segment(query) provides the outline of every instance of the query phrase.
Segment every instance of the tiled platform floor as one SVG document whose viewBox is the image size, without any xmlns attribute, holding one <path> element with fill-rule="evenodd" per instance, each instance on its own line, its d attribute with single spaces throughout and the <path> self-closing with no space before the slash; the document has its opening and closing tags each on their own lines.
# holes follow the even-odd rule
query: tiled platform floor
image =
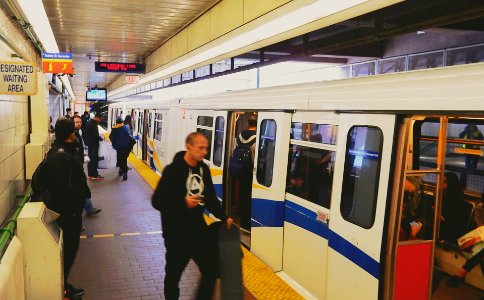
<svg viewBox="0 0 484 300">
<path fill-rule="evenodd" d="M 94 206 L 102 209 L 101 213 L 95 216 L 82 218 L 85 228 L 79 251 L 69 279 L 74 286 L 85 288 L 84 300 L 118 299 L 163 299 L 165 255 L 165 250 L 161 233 L 161 225 L 160 214 L 151 207 L 150 198 L 153 190 L 135 170 L 130 171 L 126 182 L 117 176 L 117 168 L 99 170 L 101 175 L 105 176 L 104 181 L 89 181 L 93 197 Z M 180 284 L 180 299 L 193 299 L 200 276 L 197 266 L 191 261 L 183 274 Z M 255 299 L 246 289 L 244 299 Z"/>
<path fill-rule="evenodd" d="M 102 181 L 89 182 L 92 192 L 94 205 L 102 209 L 102 213 L 92 217 L 84 217 L 84 225 L 87 229 L 82 233 L 87 236 L 109 234 L 142 233 L 138 235 L 110 236 L 81 239 L 81 245 L 69 281 L 76 286 L 82 287 L 86 290 L 83 299 L 89 300 L 108 299 L 163 299 L 163 286 L 165 249 L 160 231 L 161 227 L 160 214 L 151 207 L 150 200 L 152 190 L 134 170 L 129 172 L 129 177 L 127 181 L 123 181 L 117 175 L 117 169 L 113 168 L 99 171 L 106 179 Z M 181 299 L 192 299 L 200 275 L 198 269 L 192 261 L 187 268 L 180 283 L 181 293 Z"/>
</svg>

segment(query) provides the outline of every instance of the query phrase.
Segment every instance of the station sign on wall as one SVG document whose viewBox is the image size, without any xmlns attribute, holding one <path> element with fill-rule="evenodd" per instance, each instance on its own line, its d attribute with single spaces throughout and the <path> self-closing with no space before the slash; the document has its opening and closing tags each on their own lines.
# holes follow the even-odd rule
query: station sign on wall
<svg viewBox="0 0 484 300">
<path fill-rule="evenodd" d="M 0 94 L 23 95 L 33 95 L 37 93 L 37 73 L 35 70 L 35 65 L 32 63 L 21 62 L 5 61 L 0 61 Z"/>
<path fill-rule="evenodd" d="M 145 73 L 145 69 L 146 69 L 144 64 L 131 63 L 109 62 L 100 62 L 96 61 L 95 64 L 95 71 L 98 72 L 103 72 L 126 73 L 130 73 L 141 74 Z"/>
<path fill-rule="evenodd" d="M 68 74 L 73 74 L 72 53 L 50 53 L 42 52 L 42 69 L 44 73 Z"/>
</svg>

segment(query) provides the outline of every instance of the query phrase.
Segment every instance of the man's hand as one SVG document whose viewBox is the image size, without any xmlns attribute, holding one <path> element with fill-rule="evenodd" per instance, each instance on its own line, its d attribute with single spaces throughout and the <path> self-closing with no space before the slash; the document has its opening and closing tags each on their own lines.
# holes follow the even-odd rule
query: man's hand
<svg viewBox="0 0 484 300">
<path fill-rule="evenodd" d="M 229 229 L 230 229 L 233 223 L 233 219 L 231 218 L 227 218 L 226 222 L 228 230 Z"/>
<path fill-rule="evenodd" d="M 200 200 L 199 196 L 195 195 L 190 195 L 185 197 L 186 207 L 191 209 L 192 208 L 193 208 L 200 204 Z"/>
</svg>

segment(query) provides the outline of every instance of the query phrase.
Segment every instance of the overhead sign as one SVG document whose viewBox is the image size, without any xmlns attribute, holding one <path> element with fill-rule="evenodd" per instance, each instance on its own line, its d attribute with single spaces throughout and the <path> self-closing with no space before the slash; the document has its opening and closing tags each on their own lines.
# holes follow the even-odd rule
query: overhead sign
<svg viewBox="0 0 484 300">
<path fill-rule="evenodd" d="M 44 73 L 52 73 L 61 74 L 59 73 L 68 74 L 73 74 L 72 53 L 48 53 L 42 52 L 42 69 Z"/>
<path fill-rule="evenodd" d="M 139 75 L 126 75 L 125 78 L 127 84 L 135 84 L 139 83 Z"/>
<path fill-rule="evenodd" d="M 30 63 L 20 62 L 0 61 L 0 94 L 25 95 L 33 95 L 37 93 L 37 73 L 34 64 Z"/>
<path fill-rule="evenodd" d="M 127 73 L 133 73 L 140 74 L 145 73 L 145 64 L 130 63 L 108 62 L 95 62 L 95 71 L 98 72 L 104 72 Z"/>
</svg>

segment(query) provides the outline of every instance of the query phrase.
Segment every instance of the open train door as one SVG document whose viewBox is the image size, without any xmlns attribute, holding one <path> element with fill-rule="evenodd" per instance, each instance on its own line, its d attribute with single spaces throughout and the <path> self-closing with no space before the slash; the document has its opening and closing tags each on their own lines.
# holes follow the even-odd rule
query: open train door
<svg viewBox="0 0 484 300">
<path fill-rule="evenodd" d="M 328 267 L 327 271 L 328 277 L 327 299 L 355 299 L 359 298 L 372 299 L 379 299 L 379 284 L 383 277 L 381 273 L 381 253 L 385 244 L 382 240 L 385 225 L 385 214 L 387 202 L 395 126 L 395 115 L 367 114 L 341 114 L 340 118 L 331 207 L 331 214 L 329 218 L 330 236 L 329 234 Z"/>
<path fill-rule="evenodd" d="M 292 114 L 284 112 L 259 112 L 258 119 L 256 149 L 253 179 L 251 210 L 251 251 L 275 271 L 280 271 L 282 267 L 283 239 L 284 204 L 290 132 Z"/>
</svg>

